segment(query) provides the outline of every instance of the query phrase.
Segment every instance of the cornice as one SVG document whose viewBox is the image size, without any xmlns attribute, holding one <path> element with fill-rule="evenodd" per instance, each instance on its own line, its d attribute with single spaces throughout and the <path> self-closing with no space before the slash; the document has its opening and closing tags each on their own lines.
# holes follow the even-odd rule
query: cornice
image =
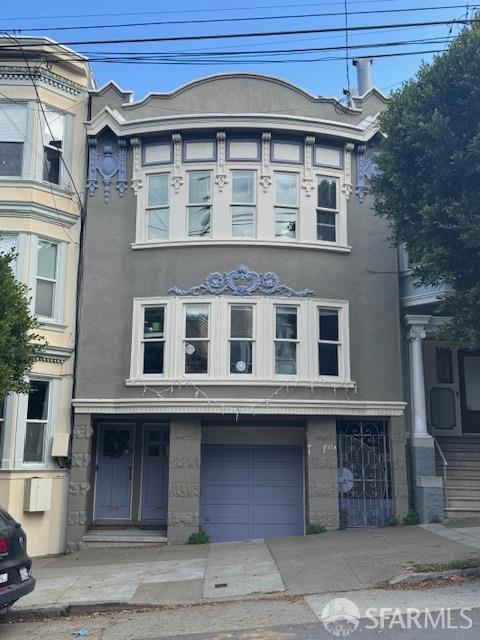
<svg viewBox="0 0 480 640">
<path fill-rule="evenodd" d="M 80 214 L 74 214 L 49 207 L 44 205 L 31 203 L 32 202 L 0 200 L 0 218 L 32 219 L 47 223 L 69 228 L 73 227 L 80 219 Z"/>
<path fill-rule="evenodd" d="M 33 66 L 29 70 L 27 66 L 22 66 L 0 65 L 0 81 L 16 82 L 21 81 L 30 84 L 32 83 L 32 75 L 36 82 L 40 82 L 48 87 L 58 90 L 69 95 L 76 96 L 83 92 L 87 91 L 87 88 L 77 83 L 47 69 L 43 67 Z"/>
</svg>

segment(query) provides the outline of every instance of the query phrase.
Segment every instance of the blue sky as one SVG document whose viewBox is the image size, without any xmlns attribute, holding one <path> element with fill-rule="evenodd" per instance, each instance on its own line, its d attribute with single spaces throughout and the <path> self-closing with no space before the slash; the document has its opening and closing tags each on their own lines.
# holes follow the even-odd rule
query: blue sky
<svg viewBox="0 0 480 640">
<path fill-rule="evenodd" d="M 83 0 L 79 3 L 56 0 L 41 4 L 33 0 L 24 0 L 15 6 L 10 2 L 8 10 L 3 9 L 0 21 L 1 30 L 18 29 L 24 34 L 46 35 L 60 41 L 94 40 L 118 38 L 158 37 L 342 27 L 345 19 L 343 15 L 280 19 L 273 17 L 281 15 L 344 12 L 344 0 L 298 0 L 205 0 L 201 3 L 194 0 L 159 1 L 149 0 L 119 0 L 100 3 L 96 0 Z M 341 96 L 347 80 L 345 59 L 330 61 L 320 60 L 328 56 L 345 56 L 344 52 L 312 52 L 299 57 L 297 62 L 256 62 L 252 64 L 228 59 L 227 64 L 209 63 L 205 65 L 139 64 L 94 62 L 93 67 L 98 86 L 113 78 L 124 89 L 133 90 L 137 100 L 150 91 L 168 91 L 195 78 L 217 72 L 245 70 L 276 75 L 296 83 L 316 95 Z M 337 46 L 345 43 L 345 34 L 333 33 L 206 41 L 144 44 L 73 45 L 75 49 L 90 54 L 105 52 L 150 52 L 163 53 L 215 50 L 221 53 L 238 51 Z M 429 11 L 416 11 L 420 7 L 461 5 L 453 0 L 348 0 L 349 25 L 377 25 L 446 20 L 465 16 L 466 9 L 459 6 Z M 379 58 L 374 61 L 374 84 L 387 94 L 405 80 L 414 75 L 422 60 L 431 60 L 432 54 Z M 349 33 L 349 44 L 368 44 L 430 38 L 445 39 L 451 30 L 448 25 Z M 81 25 L 111 25 L 128 22 L 146 22 L 169 21 L 174 24 L 80 30 Z M 241 17 L 265 17 L 269 19 L 230 23 L 179 24 L 178 21 L 223 19 Z M 411 50 L 442 49 L 446 45 L 417 43 L 408 46 L 376 49 L 377 53 Z M 55 31 L 54 27 L 75 26 L 71 31 Z M 355 85 L 355 70 L 350 66 L 350 84 Z M 353 15 L 361 11 L 376 11 L 372 14 Z M 404 12 L 387 13 L 393 9 L 408 9 Z M 305 58 L 316 59 L 309 63 Z"/>
</svg>

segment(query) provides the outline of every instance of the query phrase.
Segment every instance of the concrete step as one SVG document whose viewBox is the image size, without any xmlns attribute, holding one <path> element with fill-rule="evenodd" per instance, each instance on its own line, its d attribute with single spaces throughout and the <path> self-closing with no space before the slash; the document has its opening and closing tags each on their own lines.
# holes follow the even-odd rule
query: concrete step
<svg viewBox="0 0 480 640">
<path fill-rule="evenodd" d="M 444 510 L 446 518 L 450 520 L 458 519 L 471 518 L 471 517 L 480 516 L 480 508 L 461 508 L 453 507 L 453 508 L 449 506 Z"/>
<path fill-rule="evenodd" d="M 94 529 L 87 532 L 82 539 L 86 546 L 99 548 L 112 547 L 137 547 L 163 545 L 167 544 L 167 538 L 164 534 L 164 532 L 134 529 L 132 530 L 125 529 L 115 530 L 96 530 Z"/>
<path fill-rule="evenodd" d="M 470 510 L 474 509 L 480 511 L 480 499 L 475 499 L 468 496 L 452 495 L 449 490 L 448 495 L 448 504 L 449 508 L 456 508 L 466 510 Z"/>
<path fill-rule="evenodd" d="M 468 479 L 459 482 L 457 478 L 455 481 L 456 482 L 448 483 L 448 491 L 453 495 L 462 495 L 474 497 L 480 497 L 480 483 L 475 483 Z"/>
</svg>

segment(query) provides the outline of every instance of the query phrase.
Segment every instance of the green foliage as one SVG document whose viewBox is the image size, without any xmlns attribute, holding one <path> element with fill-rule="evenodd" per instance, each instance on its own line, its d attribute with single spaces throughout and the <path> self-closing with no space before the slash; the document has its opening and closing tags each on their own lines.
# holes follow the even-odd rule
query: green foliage
<svg viewBox="0 0 480 640">
<path fill-rule="evenodd" d="M 400 524 L 400 519 L 398 516 L 394 516 L 388 521 L 386 526 L 399 526 Z"/>
<path fill-rule="evenodd" d="M 306 527 L 306 535 L 314 535 L 323 533 L 326 531 L 326 527 L 320 524 L 309 523 Z"/>
<path fill-rule="evenodd" d="M 420 516 L 418 512 L 414 510 L 410 510 L 403 518 L 402 521 L 403 525 L 416 525 L 420 524 Z"/>
<path fill-rule="evenodd" d="M 186 544 L 190 545 L 205 544 L 209 543 L 210 539 L 207 533 L 206 533 L 201 526 L 198 531 L 190 535 L 188 539 Z"/>
<path fill-rule="evenodd" d="M 372 181 L 376 212 L 390 222 L 394 243 L 406 243 L 412 262 L 414 275 L 419 283 L 426 285 L 446 284 L 454 290 L 441 304 L 440 312 L 453 318 L 442 330 L 442 337 L 474 349 L 480 347 L 480 123 L 479 117 L 480 93 L 480 23 L 464 28 L 445 53 L 436 57 L 432 63 L 422 65 L 416 76 L 393 94 L 387 110 L 381 115 L 380 126 L 385 136 L 377 162 L 380 172 Z"/>
<path fill-rule="evenodd" d="M 7 254 L 0 254 L 0 401 L 10 392 L 24 392 L 28 391 L 29 386 L 24 377 L 38 358 L 46 343 L 40 341 L 40 336 L 32 332 L 37 326 L 36 320 L 30 313 L 26 286 L 15 279 L 10 265 L 15 256 L 14 252 Z"/>
</svg>

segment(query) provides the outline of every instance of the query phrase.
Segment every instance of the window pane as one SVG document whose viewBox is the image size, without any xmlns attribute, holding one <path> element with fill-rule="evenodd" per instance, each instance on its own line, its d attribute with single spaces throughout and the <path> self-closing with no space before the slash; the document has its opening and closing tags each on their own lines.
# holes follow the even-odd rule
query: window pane
<svg viewBox="0 0 480 640">
<path fill-rule="evenodd" d="M 47 420 L 48 410 L 48 392 L 49 384 L 47 381 L 33 380 L 31 382 L 31 389 L 29 393 L 27 413 L 27 418 L 32 420 L 36 419 L 43 420 Z"/>
<path fill-rule="evenodd" d="M 200 374 L 204 373 L 208 373 L 208 342 L 206 341 L 185 342 L 185 373 L 196 373 Z"/>
<path fill-rule="evenodd" d="M 189 204 L 195 204 L 208 203 L 211 199 L 211 173 L 208 171 L 189 172 Z"/>
<path fill-rule="evenodd" d="M 211 208 L 209 207 L 189 207 L 188 235 L 191 237 L 199 236 L 201 237 L 210 235 L 210 220 Z"/>
<path fill-rule="evenodd" d="M 297 344 L 294 342 L 275 342 L 275 372 L 278 374 L 295 375 L 297 371 L 296 358 L 296 350 Z"/>
<path fill-rule="evenodd" d="M 18 248 L 18 236 L 8 235 L 2 236 L 0 233 L 0 254 L 10 254 L 12 251 L 17 254 Z M 14 274 L 16 273 L 17 261 L 17 257 L 10 262 L 10 268 Z"/>
<path fill-rule="evenodd" d="M 251 171 L 234 171 L 232 174 L 232 202 L 238 204 L 253 204 L 255 201 L 255 173 Z"/>
<path fill-rule="evenodd" d="M 340 149 L 336 149 L 315 145 L 315 164 L 322 164 L 330 166 L 341 167 L 341 153 Z"/>
<path fill-rule="evenodd" d="M 231 311 L 231 338 L 252 338 L 252 318 L 253 310 L 251 306 L 232 306 Z"/>
<path fill-rule="evenodd" d="M 25 436 L 23 462 L 43 462 L 44 437 L 45 427 L 45 423 L 27 422 Z"/>
<path fill-rule="evenodd" d="M 337 209 L 336 196 L 336 179 L 332 178 L 324 177 L 318 177 L 317 186 L 318 207 L 332 209 Z"/>
<path fill-rule="evenodd" d="M 275 233 L 276 237 L 287 237 L 296 238 L 296 209 L 276 209 L 275 211 Z"/>
<path fill-rule="evenodd" d="M 250 341 L 244 341 L 236 340 L 230 342 L 230 373 L 235 374 L 252 374 L 252 357 L 253 343 Z"/>
<path fill-rule="evenodd" d="M 228 147 L 228 155 L 229 159 L 250 159 L 257 160 L 259 157 L 259 144 L 254 141 L 230 141 Z"/>
<path fill-rule="evenodd" d="M 213 142 L 207 141 L 201 141 L 197 142 L 185 142 L 185 160 L 193 160 L 198 159 L 203 160 L 214 159 L 215 155 L 215 147 Z"/>
<path fill-rule="evenodd" d="M 334 242 L 336 241 L 336 214 L 332 212 L 317 211 L 317 238 L 318 240 Z"/>
<path fill-rule="evenodd" d="M 56 279 L 57 245 L 46 241 L 41 240 L 39 241 L 38 250 L 37 276 L 45 278 Z"/>
<path fill-rule="evenodd" d="M 148 210 L 148 239 L 167 239 L 169 230 L 169 211 L 169 208 Z"/>
<path fill-rule="evenodd" d="M 0 176 L 22 176 L 23 143 L 19 142 L 0 142 Z"/>
<path fill-rule="evenodd" d="M 188 305 L 186 308 L 186 332 L 185 334 L 186 338 L 204 338 L 208 337 L 208 323 L 209 309 L 208 305 Z"/>
<path fill-rule="evenodd" d="M 297 143 L 289 143 L 273 142 L 273 159 L 277 161 L 294 162 L 301 162 L 301 146 Z"/>
<path fill-rule="evenodd" d="M 53 149 L 50 147 L 44 147 L 44 157 L 43 176 L 43 180 L 50 182 L 54 184 L 59 184 L 60 176 L 60 153 L 57 149 Z"/>
<path fill-rule="evenodd" d="M 331 310 L 320 310 L 319 315 L 319 334 L 320 340 L 327 340 L 338 341 L 338 312 Z"/>
<path fill-rule="evenodd" d="M 158 144 L 156 145 L 146 145 L 144 153 L 144 159 L 146 163 L 165 162 L 170 162 L 171 158 L 171 144 Z"/>
<path fill-rule="evenodd" d="M 441 348 L 437 347 L 435 351 L 436 375 L 437 383 L 453 383 L 453 376 L 451 352 L 450 348 Z"/>
<path fill-rule="evenodd" d="M 52 146 L 60 150 L 64 137 L 64 116 L 59 113 L 51 111 L 45 111 L 43 121 L 43 136 L 44 144 Z"/>
<path fill-rule="evenodd" d="M 298 203 L 297 174 L 278 174 L 277 172 L 275 181 L 276 187 L 276 205 L 296 206 Z"/>
<path fill-rule="evenodd" d="M 38 279 L 36 283 L 35 308 L 35 314 L 39 316 L 50 318 L 53 317 L 54 309 L 54 293 L 55 283 Z"/>
<path fill-rule="evenodd" d="M 167 174 L 149 175 L 148 184 L 148 206 L 167 205 L 168 203 L 168 197 L 169 175 Z"/>
<path fill-rule="evenodd" d="M 148 374 L 163 374 L 164 341 L 151 341 L 153 342 L 146 341 L 144 344 L 144 354 L 143 373 Z"/>
<path fill-rule="evenodd" d="M 254 237 L 254 226 L 255 208 L 247 206 L 232 206 L 232 235 L 235 237 Z"/>
<path fill-rule="evenodd" d="M 297 312 L 296 308 L 282 307 L 277 307 L 276 312 L 276 339 L 288 339 L 295 340 L 297 337 Z"/>
<path fill-rule="evenodd" d="M 334 344 L 319 344 L 319 375 L 327 375 L 338 376 L 338 346 Z"/>
<path fill-rule="evenodd" d="M 144 321 L 144 338 L 163 337 L 164 335 L 164 317 L 165 311 L 164 307 L 157 307 L 153 308 L 145 308 Z"/>
</svg>

